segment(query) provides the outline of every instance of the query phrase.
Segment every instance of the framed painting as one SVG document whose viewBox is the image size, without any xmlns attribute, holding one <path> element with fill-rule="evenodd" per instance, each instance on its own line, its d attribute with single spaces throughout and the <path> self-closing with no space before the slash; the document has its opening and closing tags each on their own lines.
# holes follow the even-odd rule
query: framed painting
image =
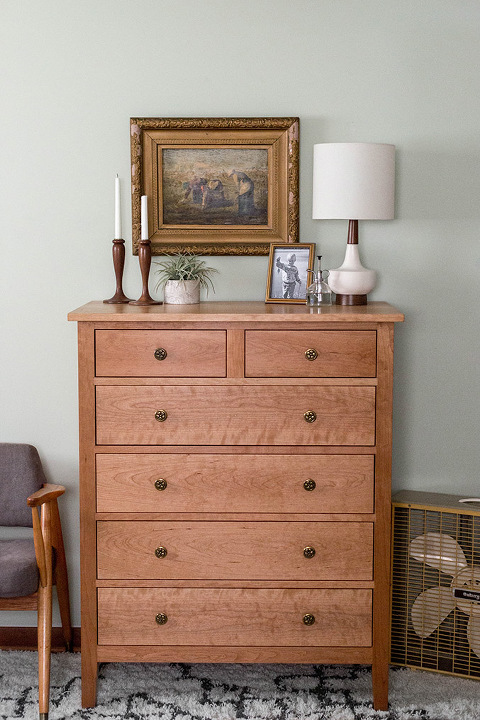
<svg viewBox="0 0 480 720">
<path fill-rule="evenodd" d="M 313 269 L 315 244 L 297 244 L 293 246 L 289 243 L 284 244 L 272 244 L 270 250 L 265 303 L 288 303 L 305 304 L 308 281 L 307 269 Z"/>
<path fill-rule="evenodd" d="M 299 211 L 298 186 L 299 119 L 292 117 L 273 118 L 131 118 L 132 202 L 132 225 L 133 253 L 137 255 L 140 236 L 140 197 L 145 194 L 148 198 L 149 235 L 153 254 L 166 254 L 185 251 L 208 255 L 268 255 L 270 243 L 298 243 L 298 223 Z"/>
</svg>

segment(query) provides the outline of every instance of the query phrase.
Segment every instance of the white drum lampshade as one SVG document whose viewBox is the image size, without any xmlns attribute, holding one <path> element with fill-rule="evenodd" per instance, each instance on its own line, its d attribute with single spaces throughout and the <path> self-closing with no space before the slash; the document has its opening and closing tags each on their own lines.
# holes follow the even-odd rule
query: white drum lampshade
<svg viewBox="0 0 480 720">
<path fill-rule="evenodd" d="M 367 143 L 324 143 L 314 145 L 313 200 L 313 219 L 342 219 L 349 220 L 349 228 L 345 260 L 341 267 L 330 271 L 328 283 L 337 296 L 337 304 L 357 305 L 367 303 L 367 293 L 374 288 L 376 280 L 376 272 L 363 267 L 360 261 L 358 250 L 358 220 L 386 220 L 394 218 L 395 160 L 395 146 L 389 144 Z"/>
</svg>

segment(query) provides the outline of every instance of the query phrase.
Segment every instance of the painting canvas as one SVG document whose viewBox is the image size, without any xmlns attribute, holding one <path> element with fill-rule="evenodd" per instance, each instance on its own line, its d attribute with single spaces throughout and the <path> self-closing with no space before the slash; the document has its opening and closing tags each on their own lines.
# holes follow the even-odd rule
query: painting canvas
<svg viewBox="0 0 480 720">
<path fill-rule="evenodd" d="M 268 222 L 268 148 L 162 148 L 162 169 L 163 225 L 245 225 L 266 226 Z"/>
</svg>

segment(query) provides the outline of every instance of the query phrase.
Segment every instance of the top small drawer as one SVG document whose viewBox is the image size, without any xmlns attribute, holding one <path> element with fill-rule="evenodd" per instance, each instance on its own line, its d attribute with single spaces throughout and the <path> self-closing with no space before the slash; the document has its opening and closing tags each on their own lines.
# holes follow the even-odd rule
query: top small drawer
<svg viewBox="0 0 480 720">
<path fill-rule="evenodd" d="M 96 375 L 110 377 L 226 377 L 226 331 L 219 330 L 96 330 L 95 336 L 96 354 Z"/>
<path fill-rule="evenodd" d="M 376 377 L 376 332 L 364 330 L 360 331 L 298 330 L 252 330 L 246 332 L 245 361 L 245 377 Z"/>
</svg>

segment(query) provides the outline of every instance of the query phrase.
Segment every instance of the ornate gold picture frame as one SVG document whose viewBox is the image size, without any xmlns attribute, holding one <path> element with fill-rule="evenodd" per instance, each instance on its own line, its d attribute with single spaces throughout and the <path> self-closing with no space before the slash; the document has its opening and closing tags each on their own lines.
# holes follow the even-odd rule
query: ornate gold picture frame
<svg viewBox="0 0 480 720">
<path fill-rule="evenodd" d="M 143 194 L 148 196 L 148 217 L 152 254 L 158 255 L 185 251 L 208 255 L 268 255 L 271 243 L 298 243 L 298 223 L 299 211 L 298 186 L 299 120 L 294 117 L 273 118 L 131 118 L 132 202 L 132 227 L 133 253 L 137 255 L 140 236 L 140 199 Z"/>
</svg>

